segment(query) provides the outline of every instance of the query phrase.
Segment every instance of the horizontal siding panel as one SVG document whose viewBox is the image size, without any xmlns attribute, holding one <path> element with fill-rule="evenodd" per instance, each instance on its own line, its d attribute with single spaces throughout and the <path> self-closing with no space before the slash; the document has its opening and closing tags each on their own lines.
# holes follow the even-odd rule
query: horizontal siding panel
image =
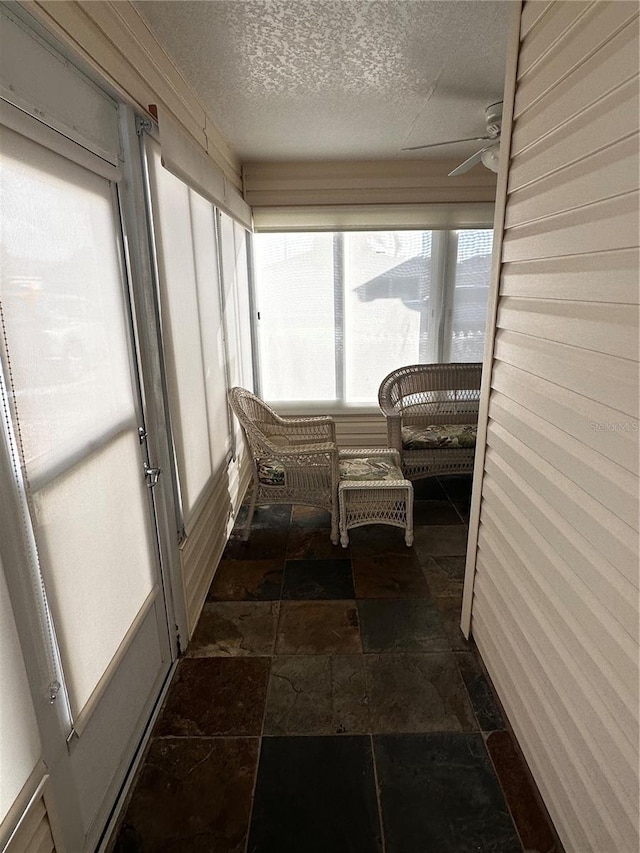
<svg viewBox="0 0 640 853">
<path fill-rule="evenodd" d="M 561 300 L 539 300 L 505 296 L 500 299 L 497 327 L 534 336 L 542 340 L 546 340 L 621 358 L 627 358 L 637 352 L 638 309 L 632 305 L 585 302 L 569 302 Z"/>
<path fill-rule="evenodd" d="M 414 187 L 393 188 L 317 189 L 301 190 L 245 191 L 244 198 L 251 207 L 301 206 L 320 205 L 413 204 L 483 202 L 493 202 L 495 198 L 495 187 L 477 186 L 466 187 L 452 186 Z"/>
<path fill-rule="evenodd" d="M 602 254 L 578 255 L 553 259 L 506 263 L 502 268 L 500 287 L 500 296 L 508 296 L 579 301 L 635 304 L 637 299 L 639 254 L 638 249 L 633 248 Z"/>
<path fill-rule="evenodd" d="M 551 92 L 562 80 L 580 72 L 581 68 L 589 58 L 598 59 L 598 54 L 606 45 L 611 43 L 618 33 L 638 18 L 637 4 L 620 2 L 595 2 L 585 14 L 581 15 L 581 4 L 571 4 L 577 13 L 574 26 L 564 32 L 536 69 L 536 73 L 525 77 L 517 89 L 514 114 L 517 118 L 545 95 Z"/>
<path fill-rule="evenodd" d="M 618 140 L 638 132 L 638 74 L 633 79 L 626 82 L 606 98 L 601 99 L 539 139 L 539 129 L 535 123 L 527 123 L 528 134 L 520 133 L 519 138 L 520 144 L 528 146 L 523 153 L 512 152 L 508 186 L 510 193 L 589 156 L 594 152 L 610 147 Z"/>
<path fill-rule="evenodd" d="M 477 596 L 478 608 L 472 624 L 474 638 L 492 681 L 503 701 L 509 719 L 513 721 L 513 728 L 555 826 L 561 828 L 563 845 L 567 853 L 595 853 L 578 814 L 582 804 L 576 797 L 569 780 L 570 766 L 564 759 L 565 754 L 557 734 L 548 719 L 546 701 L 531 689 L 528 668 L 525 663 L 524 678 L 520 671 L 521 663 L 507 630 L 502 624 L 501 615 L 494 602 L 482 594 Z"/>
<path fill-rule="evenodd" d="M 524 540 L 518 533 L 510 532 L 502 517 L 505 512 L 507 520 L 512 521 L 508 503 L 503 507 L 495 507 L 498 517 L 489 511 L 482 522 L 478 556 L 480 572 L 478 578 L 480 586 L 488 578 L 507 594 L 515 611 L 528 610 L 541 628 L 530 636 L 530 642 L 545 642 L 550 638 L 558 656 L 572 674 L 568 677 L 579 685 L 577 698 L 571 694 L 560 701 L 582 706 L 585 693 L 589 698 L 591 723 L 602 730 L 600 741 L 607 742 L 607 753 L 616 759 L 609 771 L 612 779 L 617 779 L 628 789 L 633 787 L 638 770 L 634 757 L 638 747 L 637 714 L 630 713 L 620 698 L 610 695 L 617 687 L 617 681 L 610 679 L 606 659 L 589 632 L 590 611 L 566 593 L 567 578 L 561 569 L 555 569 L 556 560 L 552 552 L 537 549 L 537 543 L 525 532 Z M 496 485 L 493 492 L 497 498 L 506 497 Z M 531 565 L 529 556 L 532 551 L 536 553 L 537 562 Z M 504 572 L 505 565 L 515 567 L 513 572 Z M 638 684 L 637 670 L 632 683 Z M 558 683 L 566 683 L 563 676 Z"/>
<path fill-rule="evenodd" d="M 454 202 L 492 202 L 495 197 L 496 175 L 484 170 L 475 170 L 452 179 L 447 174 L 460 162 L 452 159 L 440 160 L 296 162 L 288 163 L 247 163 L 243 168 L 245 201 L 254 207 L 347 204 Z"/>
<path fill-rule="evenodd" d="M 508 397 L 566 433 L 575 444 L 577 453 L 581 445 L 595 451 L 638 477 L 639 469 L 640 449 L 638 445 L 638 432 L 611 428 L 620 423 L 620 413 L 570 390 L 558 386 L 522 369 L 499 361 L 495 364 L 492 376 L 492 390 Z M 637 499 L 637 490 L 633 499 Z"/>
<path fill-rule="evenodd" d="M 589 837 L 592 847 L 577 848 L 581 851 L 591 849 L 599 851 L 626 851 L 626 846 L 634 834 L 633 817 L 628 815 L 615 795 L 603 796 L 603 791 L 612 792 L 607 780 L 603 778 L 602 770 L 589 751 L 584 751 L 574 757 L 574 761 L 560 770 L 575 808 L 579 808 L 578 803 L 582 803 L 582 811 L 578 812 L 579 819 Z M 549 704 L 546 700 L 551 683 L 549 662 L 540 659 L 540 652 L 532 648 L 528 640 L 530 620 L 526 619 L 524 625 L 513 611 L 505 607 L 502 591 L 485 576 L 483 586 L 479 585 L 478 598 L 486 603 L 490 599 L 497 602 L 504 624 L 504 629 L 513 645 L 509 656 L 516 656 L 518 665 L 527 667 L 528 675 L 525 683 L 520 682 L 517 686 L 526 689 L 525 695 L 538 713 L 542 712 L 541 722 L 553 731 L 553 735 L 547 734 L 545 738 L 550 747 L 553 741 L 558 754 L 562 756 L 581 733 L 561 702 Z"/>
<path fill-rule="evenodd" d="M 634 425 L 637 432 L 638 365 L 632 361 L 548 341 L 503 329 L 497 332 L 494 354 L 496 359 L 526 371 L 595 402 L 619 412 L 620 431 L 634 438 Z"/>
<path fill-rule="evenodd" d="M 637 77 L 637 26 L 633 24 L 626 27 L 597 54 L 589 59 L 580 67 L 579 72 L 571 75 L 560 83 L 543 99 L 517 118 L 512 136 L 511 156 L 517 155 L 534 142 L 541 139 L 613 92 L 626 82 Z M 583 143 L 588 145 L 591 134 L 587 133 Z"/>
<path fill-rule="evenodd" d="M 571 595 L 571 579 L 563 573 L 564 564 L 556 558 L 549 549 L 539 549 L 534 539 L 535 531 L 526 531 L 523 536 L 518 532 L 506 537 L 507 527 L 502 520 L 488 513 L 486 530 L 483 521 L 478 553 L 479 560 L 477 582 L 481 586 L 486 576 L 494 578 L 498 586 L 504 590 L 509 579 L 526 598 L 537 602 L 554 628 L 567 660 L 573 662 L 574 676 L 599 700 L 593 699 L 607 723 L 607 738 L 612 738 L 616 745 L 615 752 L 627 756 L 626 761 L 614 763 L 610 770 L 618 778 L 626 779 L 628 775 L 627 765 L 637 773 L 632 755 L 637 754 L 637 710 L 633 692 L 637 679 L 637 668 L 630 681 L 624 685 L 624 693 L 619 692 L 620 678 L 612 678 L 607 656 L 610 639 L 591 635 L 589 620 L 597 616 L 587 605 Z M 494 534 L 503 552 L 513 563 L 499 563 L 500 555 L 486 556 L 489 548 L 488 540 Z M 497 507 L 495 511 L 512 523 L 511 504 Z M 547 622 L 543 622 L 532 635 L 532 642 L 545 633 Z M 513 595 L 508 595 L 514 609 L 521 606 Z M 565 697 L 564 690 L 555 692 Z M 531 563 L 531 555 L 535 555 L 535 563 Z M 561 680 L 563 687 L 567 687 L 565 681 Z M 549 700 L 555 702 L 555 694 Z M 503 571 L 506 564 L 510 570 Z"/>
<path fill-rule="evenodd" d="M 538 623 L 542 629 L 533 634 L 527 629 L 528 642 L 539 649 L 538 660 L 546 663 L 550 676 L 572 688 L 557 703 L 585 735 L 593 739 L 595 761 L 602 764 L 607 786 L 615 789 L 617 799 L 624 804 L 627 819 L 635 814 L 638 785 L 637 766 L 634 757 L 637 748 L 635 731 L 623 732 L 616 717 L 601 699 L 602 694 L 612 688 L 597 670 L 583 671 L 579 660 L 565 644 L 566 628 L 563 632 L 563 616 L 552 606 L 544 609 L 540 607 L 536 589 L 524 565 L 510 547 L 502 539 L 494 537 L 494 528 L 492 524 L 486 528 L 478 558 L 482 571 L 478 593 L 489 584 L 499 589 L 512 605 L 510 611 L 518 624 L 524 628 L 530 620 Z M 512 559 L 523 572 L 523 582 L 514 583 L 513 577 L 499 569 L 506 559 Z M 607 757 L 614 759 L 607 768 Z"/>
<path fill-rule="evenodd" d="M 523 41 L 535 26 L 537 28 L 544 26 L 544 16 L 548 14 L 555 5 L 554 0 L 531 0 L 523 5 L 521 16 L 520 29 L 520 37 Z"/>
<path fill-rule="evenodd" d="M 626 195 L 539 220 L 534 223 L 512 228 L 506 232 L 503 244 L 503 261 L 507 262 L 613 250 L 632 248 L 638 246 L 638 192 L 631 192 Z"/>
<path fill-rule="evenodd" d="M 494 393 L 492 397 L 490 417 L 501 424 L 506 429 L 586 492 L 598 496 L 599 501 L 627 525 L 637 531 L 639 526 L 637 492 L 638 479 L 636 474 L 612 462 L 554 424 L 543 419 L 539 414 L 499 393 Z"/>
<path fill-rule="evenodd" d="M 521 42 L 518 66 L 518 80 L 521 81 L 548 53 L 570 28 L 576 25 L 576 21 L 588 11 L 593 11 L 593 0 L 575 0 L 571 4 L 564 2 L 553 3 L 544 16 L 538 22 L 533 32 L 524 33 L 521 26 Z M 532 5 L 527 2 L 525 9 Z"/>
<path fill-rule="evenodd" d="M 342 447 L 374 448 L 387 446 L 387 434 L 386 421 L 382 415 L 360 416 L 348 416 L 335 415 L 334 419 L 336 423 L 336 433 L 337 443 Z"/>
<path fill-rule="evenodd" d="M 581 659 L 585 670 L 611 670 L 611 663 L 622 664 L 622 674 L 611 676 L 610 682 L 620 687 L 620 697 L 604 698 L 628 733 L 638 718 L 637 695 L 633 693 L 633 683 L 638 680 L 637 661 L 632 650 L 637 643 L 637 598 L 633 585 L 617 574 L 615 569 L 592 550 L 575 530 L 570 532 L 565 543 L 561 540 L 568 525 L 545 506 L 543 498 L 519 476 L 517 469 L 500 459 L 494 451 L 487 466 L 485 492 L 495 503 L 483 511 L 482 522 L 489 518 L 498 518 L 500 531 L 532 572 L 541 599 L 556 606 L 561 602 L 567 631 L 577 634 L 576 642 L 567 637 L 567 642 L 585 654 L 576 652 L 575 659 Z M 607 589 L 607 568 L 612 579 L 612 589 Z M 540 524 L 549 526 L 543 538 L 540 531 Z M 594 619 L 599 620 L 597 626 L 591 625 Z"/>
<path fill-rule="evenodd" d="M 634 135 L 534 182 L 521 189 L 514 190 L 510 197 L 505 223 L 507 228 L 520 225 L 589 205 L 624 194 L 633 189 L 637 190 L 640 183 L 638 172 L 638 136 L 637 131 Z"/>
<path fill-rule="evenodd" d="M 638 539 L 634 530 L 623 522 L 597 499 L 588 494 L 555 469 L 553 465 L 530 450 L 522 441 L 509 433 L 497 421 L 490 421 L 487 439 L 488 450 L 487 461 L 494 456 L 488 451 L 493 450 L 496 459 L 501 459 L 523 477 L 534 491 L 543 498 L 549 508 L 549 516 L 556 513 L 558 523 L 562 519 L 581 534 L 599 554 L 620 572 L 634 589 L 638 589 Z M 565 536 L 571 532 L 566 529 Z"/>
<path fill-rule="evenodd" d="M 9 843 L 5 849 L 5 853 L 54 853 L 55 847 L 44 799 L 41 795 L 34 801 L 22 820 Z"/>
</svg>

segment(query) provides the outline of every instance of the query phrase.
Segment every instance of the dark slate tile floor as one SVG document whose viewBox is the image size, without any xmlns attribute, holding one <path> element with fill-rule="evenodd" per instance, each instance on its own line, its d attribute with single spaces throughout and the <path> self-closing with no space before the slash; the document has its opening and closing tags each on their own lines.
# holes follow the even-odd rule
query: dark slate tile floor
<svg viewBox="0 0 640 853">
<path fill-rule="evenodd" d="M 374 525 L 351 531 L 349 549 L 330 545 L 328 513 L 303 506 L 259 508 L 249 543 L 233 534 L 220 563 L 188 652 L 179 664 L 115 841 L 114 853 L 456 853 L 553 853 L 555 842 L 473 646 L 459 630 L 471 478 L 449 477 L 415 483 L 415 545 L 407 549 L 401 529 Z"/>
</svg>

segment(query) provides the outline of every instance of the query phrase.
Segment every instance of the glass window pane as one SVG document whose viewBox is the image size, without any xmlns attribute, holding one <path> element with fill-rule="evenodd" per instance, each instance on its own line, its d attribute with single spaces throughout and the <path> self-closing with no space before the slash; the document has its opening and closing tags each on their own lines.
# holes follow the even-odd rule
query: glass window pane
<svg viewBox="0 0 640 853">
<path fill-rule="evenodd" d="M 483 358 L 488 293 L 491 273 L 493 230 L 463 230 L 458 232 L 457 259 L 452 304 L 451 335 L 449 361 L 454 362 L 480 362 Z"/>
<path fill-rule="evenodd" d="M 347 402 L 375 402 L 382 379 L 392 370 L 403 365 L 418 363 L 426 349 L 429 332 L 431 277 L 431 232 L 395 232 L 344 233 L 344 303 L 345 317 L 344 346 L 345 394 Z"/>
<path fill-rule="evenodd" d="M 255 236 L 256 300 L 260 318 L 258 322 L 260 367 L 263 396 L 272 401 L 336 400 L 333 247 L 333 233 L 296 234 L 259 234 Z"/>
<path fill-rule="evenodd" d="M 167 375 L 170 403 L 185 517 L 187 516 L 212 475 L 199 313 L 189 195 L 191 191 L 185 184 L 162 167 L 159 146 L 149 139 L 149 163 L 153 209 L 160 273 L 161 296 L 163 309 L 163 332 L 166 349 Z"/>
</svg>

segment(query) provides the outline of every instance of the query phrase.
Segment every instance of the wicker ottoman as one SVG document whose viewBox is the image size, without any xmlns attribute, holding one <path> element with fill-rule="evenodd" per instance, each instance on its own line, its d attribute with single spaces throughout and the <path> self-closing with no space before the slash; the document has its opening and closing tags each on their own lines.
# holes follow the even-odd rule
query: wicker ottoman
<svg viewBox="0 0 640 853">
<path fill-rule="evenodd" d="M 410 481 L 406 480 L 402 472 L 399 452 L 389 448 L 341 450 L 339 454 L 340 479 L 339 492 L 339 516 L 340 540 L 343 547 L 348 545 L 348 529 L 375 523 L 387 524 L 405 529 L 405 540 L 408 547 L 413 543 L 413 487 Z"/>
</svg>

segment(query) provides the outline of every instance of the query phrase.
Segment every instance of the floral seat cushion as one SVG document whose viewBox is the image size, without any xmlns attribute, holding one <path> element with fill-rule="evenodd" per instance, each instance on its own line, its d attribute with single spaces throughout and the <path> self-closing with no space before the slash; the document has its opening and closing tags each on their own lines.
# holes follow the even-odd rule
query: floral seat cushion
<svg viewBox="0 0 640 853">
<path fill-rule="evenodd" d="M 285 474 L 284 464 L 276 459 L 262 459 L 257 461 L 258 480 L 265 485 L 272 485 L 276 486 L 284 484 Z"/>
<path fill-rule="evenodd" d="M 477 431 L 477 425 L 459 424 L 451 425 L 430 425 L 426 427 L 406 426 L 402 428 L 402 445 L 405 450 L 415 450 L 445 448 L 471 448 L 475 447 Z"/>
<path fill-rule="evenodd" d="M 402 472 L 393 462 L 390 458 L 378 457 L 361 457 L 340 460 L 339 465 L 340 477 L 341 481 L 370 481 L 403 480 L 404 476 Z"/>
<path fill-rule="evenodd" d="M 369 457 L 340 460 L 339 465 L 340 479 L 344 481 L 370 481 L 401 480 L 405 478 L 402 472 L 390 459 Z M 285 478 L 285 468 L 282 462 L 276 459 L 263 459 L 258 461 L 258 479 L 262 484 L 274 486 L 283 485 Z"/>
</svg>

